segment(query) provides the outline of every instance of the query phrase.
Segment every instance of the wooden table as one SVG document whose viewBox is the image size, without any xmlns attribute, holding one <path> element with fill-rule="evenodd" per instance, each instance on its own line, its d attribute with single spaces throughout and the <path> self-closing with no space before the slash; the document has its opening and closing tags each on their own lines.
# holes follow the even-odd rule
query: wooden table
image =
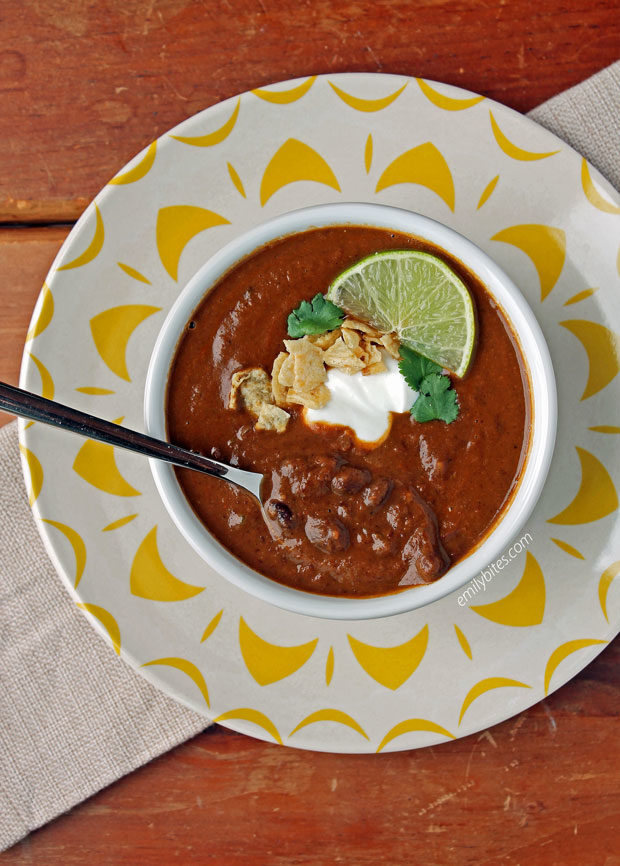
<svg viewBox="0 0 620 866">
<path fill-rule="evenodd" d="M 468 3 L 455 0 L 376 0 L 372 3 L 336 0 L 92 0 L 3 0 L 0 9 L 0 275 L 0 378 L 15 383 L 29 315 L 49 264 L 77 216 L 102 185 L 145 144 L 191 114 L 233 94 L 279 80 L 322 72 L 371 70 L 428 77 L 461 85 L 525 111 L 616 60 L 620 49 L 620 0 L 480 0 Z M 2 855 L 3 864 L 242 864 L 469 864 L 620 864 L 620 797 L 619 786 L 620 644 L 618 640 L 572 682 L 530 710 L 484 733 L 421 751 L 360 757 L 307 753 L 270 745 L 216 727 L 102 792 Z"/>
</svg>

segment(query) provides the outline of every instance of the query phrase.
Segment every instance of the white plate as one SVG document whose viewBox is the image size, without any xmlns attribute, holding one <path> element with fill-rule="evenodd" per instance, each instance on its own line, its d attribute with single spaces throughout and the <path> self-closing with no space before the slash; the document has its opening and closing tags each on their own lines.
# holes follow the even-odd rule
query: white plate
<svg viewBox="0 0 620 866">
<path fill-rule="evenodd" d="M 19 428 L 26 476 L 39 529 L 57 569 L 77 601 L 130 665 L 181 702 L 239 731 L 294 746 L 336 752 L 363 752 L 420 747 L 475 732 L 525 709 L 574 676 L 615 636 L 620 619 L 620 538 L 616 489 L 620 483 L 619 264 L 620 199 L 602 177 L 565 144 L 516 112 L 456 88 L 402 77 L 363 73 L 297 80 L 230 99 L 188 120 L 143 151 L 95 198 L 61 249 L 37 305 L 22 367 L 21 386 L 104 417 L 141 429 L 144 381 L 154 339 L 178 292 L 209 255 L 233 237 L 272 216 L 302 206 L 340 200 L 383 202 L 421 212 L 459 230 L 490 254 L 522 288 L 546 335 L 558 380 L 559 424 L 556 452 L 545 491 L 520 540 L 475 585 L 418 611 L 387 619 L 347 623 L 312 619 L 275 609 L 236 590 L 198 558 L 172 524 L 156 492 L 146 460 L 36 424 Z"/>
</svg>

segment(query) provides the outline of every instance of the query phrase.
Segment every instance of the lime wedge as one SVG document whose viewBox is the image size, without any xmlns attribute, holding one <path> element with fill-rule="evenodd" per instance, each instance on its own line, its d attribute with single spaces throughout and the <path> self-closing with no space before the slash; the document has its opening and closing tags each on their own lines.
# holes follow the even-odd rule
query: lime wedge
<svg viewBox="0 0 620 866">
<path fill-rule="evenodd" d="M 396 333 L 401 342 L 415 351 L 461 377 L 466 371 L 470 362 L 475 342 L 476 322 L 472 298 L 466 286 L 453 270 L 438 257 L 424 252 L 404 250 L 378 252 L 367 257 L 346 270 L 333 281 L 327 292 L 327 298 L 349 314 L 367 322 L 379 330 Z"/>
</svg>

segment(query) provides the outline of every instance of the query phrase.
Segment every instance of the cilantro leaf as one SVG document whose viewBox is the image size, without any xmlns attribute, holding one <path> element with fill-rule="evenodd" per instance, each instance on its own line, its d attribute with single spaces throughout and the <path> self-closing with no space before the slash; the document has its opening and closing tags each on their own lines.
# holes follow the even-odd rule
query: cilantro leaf
<svg viewBox="0 0 620 866">
<path fill-rule="evenodd" d="M 310 302 L 304 300 L 288 317 L 287 323 L 289 336 L 296 339 L 308 335 L 321 334 L 339 327 L 345 312 L 326 298 L 319 292 Z"/>
<path fill-rule="evenodd" d="M 424 357 L 406 346 L 401 345 L 400 349 L 401 359 L 399 362 L 399 370 L 412 390 L 420 391 L 420 384 L 424 378 L 431 374 L 440 373 L 442 368 L 437 364 Z"/>
<path fill-rule="evenodd" d="M 422 423 L 432 420 L 442 420 L 447 423 L 453 422 L 458 415 L 459 411 L 456 392 L 452 389 L 449 377 L 435 373 L 430 373 L 420 383 L 419 388 L 420 394 L 410 411 L 415 420 Z"/>
</svg>

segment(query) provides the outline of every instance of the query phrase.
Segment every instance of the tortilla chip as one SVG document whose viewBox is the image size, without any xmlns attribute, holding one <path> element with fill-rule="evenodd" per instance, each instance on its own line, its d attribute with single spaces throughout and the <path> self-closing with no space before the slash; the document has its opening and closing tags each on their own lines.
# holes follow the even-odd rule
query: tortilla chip
<svg viewBox="0 0 620 866">
<path fill-rule="evenodd" d="M 358 353 L 360 349 L 361 335 L 357 330 L 346 328 L 342 328 L 342 338 L 346 346 L 359 357 Z"/>
<path fill-rule="evenodd" d="M 334 344 L 341 334 L 340 328 L 318 335 L 312 335 L 308 336 L 309 340 L 320 349 L 325 350 Z"/>
<path fill-rule="evenodd" d="M 235 372 L 232 376 L 228 407 L 234 409 L 244 407 L 252 414 L 258 417 L 262 404 L 273 402 L 270 376 L 260 366 Z"/>
<path fill-rule="evenodd" d="M 257 430 L 268 430 L 280 433 L 285 431 L 290 416 L 287 412 L 275 405 L 265 403 L 261 408 L 255 428 Z"/>
<path fill-rule="evenodd" d="M 392 357 L 397 360 L 400 358 L 400 344 L 395 334 L 393 333 L 389 333 L 381 336 L 380 338 L 380 342 Z"/>
<path fill-rule="evenodd" d="M 286 403 L 286 387 L 282 382 L 280 376 L 283 367 L 290 355 L 285 352 L 280 352 L 273 363 L 271 386 L 273 395 L 276 405 L 281 406 Z"/>
<path fill-rule="evenodd" d="M 286 353 L 280 353 L 285 355 L 278 373 L 278 380 L 283 387 L 292 387 L 294 380 L 294 356 Z"/>
<path fill-rule="evenodd" d="M 334 345 L 324 352 L 324 361 L 328 366 L 343 369 L 350 374 L 360 371 L 365 365 L 363 361 L 345 344 L 343 338 L 339 338 Z"/>
<path fill-rule="evenodd" d="M 326 405 L 331 396 L 329 389 L 326 385 L 322 384 L 311 391 L 305 391 L 299 392 L 294 389 L 290 389 L 287 395 L 287 399 L 289 403 L 299 404 L 308 408 L 319 409 Z"/>
<path fill-rule="evenodd" d="M 323 351 L 310 341 L 307 336 L 294 341 L 284 340 L 285 345 L 294 359 L 294 380 L 291 388 L 300 393 L 312 391 L 326 381 L 327 375 L 323 359 Z"/>
<path fill-rule="evenodd" d="M 362 372 L 364 376 L 385 372 L 387 368 L 383 360 L 381 360 L 366 366 Z"/>
<path fill-rule="evenodd" d="M 380 333 L 372 326 L 367 323 L 355 318 L 346 318 L 343 322 L 341 327 L 345 330 L 350 329 L 366 334 L 373 337 L 380 337 Z"/>
</svg>

